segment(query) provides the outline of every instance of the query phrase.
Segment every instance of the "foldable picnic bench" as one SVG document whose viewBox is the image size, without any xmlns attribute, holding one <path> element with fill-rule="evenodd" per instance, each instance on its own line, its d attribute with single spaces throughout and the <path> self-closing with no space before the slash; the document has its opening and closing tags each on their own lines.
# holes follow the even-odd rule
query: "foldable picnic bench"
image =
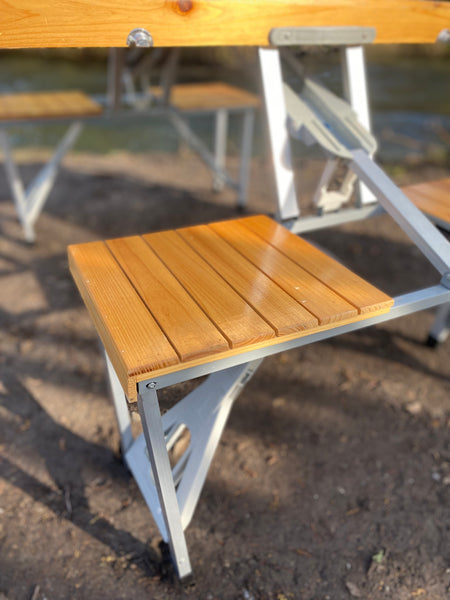
<svg viewBox="0 0 450 600">
<path fill-rule="evenodd" d="M 124 96 L 127 101 L 128 110 L 122 108 L 113 93 L 116 86 L 115 80 L 110 76 L 106 98 L 100 97 L 95 99 L 78 90 L 0 94 L 0 147 L 3 151 L 5 171 L 19 220 L 23 228 L 25 240 L 30 243 L 35 241 L 35 224 L 53 188 L 61 162 L 77 141 L 86 120 L 95 118 L 116 119 L 133 117 L 141 119 L 149 115 L 162 115 L 168 118 L 181 138 L 195 151 L 214 174 L 213 189 L 220 192 L 227 185 L 237 193 L 237 207 L 243 208 L 247 200 L 249 163 L 251 159 L 255 113 L 261 103 L 257 95 L 228 84 L 217 82 L 172 85 L 170 80 L 170 103 L 168 90 L 163 86 L 149 88 L 147 94 L 139 96 L 135 90 L 129 90 Z M 12 127 L 25 124 L 42 126 L 55 121 L 70 122 L 68 129 L 50 158 L 26 188 L 15 160 L 8 130 Z M 226 168 L 229 114 L 237 114 L 242 117 L 239 175 L 234 179 Z M 193 114 L 210 114 L 215 117 L 213 151 L 194 133 L 185 117 Z M 120 78 L 120 73 L 115 69 L 115 76 Z M 169 83 L 167 76 L 163 75 L 162 79 Z"/>
<path fill-rule="evenodd" d="M 417 311 L 450 302 L 450 244 L 414 204 L 390 180 L 370 158 L 371 136 L 361 145 L 363 132 L 346 108 L 326 91 L 314 89 L 308 106 L 316 115 L 315 119 L 299 105 L 306 99 L 283 87 L 277 49 L 264 48 L 260 54 L 277 183 L 279 222 L 263 215 L 69 247 L 69 266 L 103 343 L 124 454 L 164 539 L 169 543 L 175 568 L 181 579 L 189 576 L 192 570 L 184 536 L 233 401 L 266 356 Z M 23 39 L 24 20 L 15 26 L 16 8 L 6 7 L 9 26 L 0 39 L 0 45 L 125 45 L 129 32 L 140 26 L 155 46 L 254 44 L 260 46 L 309 43 L 360 44 L 366 42 L 433 42 L 450 23 L 450 5 L 420 0 L 369 0 L 356 6 L 346 1 L 323 1 L 235 2 L 201 0 L 191 3 L 165 3 L 147 7 L 123 0 L 103 10 L 103 3 L 89 1 L 90 11 L 84 15 L 81 2 L 55 4 L 43 1 L 28 14 L 29 35 Z M 291 134 L 300 136 L 308 143 L 320 143 L 331 155 L 341 156 L 430 261 L 437 271 L 436 282 L 432 287 L 391 298 L 294 234 L 302 226 L 293 186 L 292 168 L 286 151 L 287 123 Z M 158 401 L 159 389 L 205 375 L 210 377 L 161 417 Z M 168 453 L 184 430 L 190 431 L 190 446 L 172 469 Z M 143 426 L 143 435 L 133 439 L 128 409 L 130 403 L 137 403 Z M 36 33 L 43 21 L 47 25 Z"/>
<path fill-rule="evenodd" d="M 61 162 L 66 154 L 73 146 L 81 133 L 84 120 L 101 114 L 102 106 L 80 91 L 61 91 L 59 92 L 35 92 L 0 94 L 0 147 L 3 151 L 5 170 L 19 220 L 23 228 L 26 241 L 31 242 L 35 240 L 34 225 L 42 210 L 54 184 Z M 35 177 L 31 183 L 25 188 L 13 156 L 11 145 L 8 133 L 8 127 L 28 123 L 49 123 L 57 120 L 65 122 L 69 120 L 70 124 L 65 134 L 56 148 L 51 158 Z"/>
</svg>

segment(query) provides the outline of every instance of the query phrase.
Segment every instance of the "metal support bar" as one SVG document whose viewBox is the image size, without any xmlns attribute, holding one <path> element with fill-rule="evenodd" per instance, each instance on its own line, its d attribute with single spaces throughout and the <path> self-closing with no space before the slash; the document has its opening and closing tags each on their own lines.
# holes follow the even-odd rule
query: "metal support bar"
<svg viewBox="0 0 450 600">
<path fill-rule="evenodd" d="M 225 109 L 216 110 L 215 119 L 214 152 L 216 168 L 223 170 L 225 169 L 225 161 L 227 144 L 228 126 L 228 111 Z M 213 183 L 213 189 L 216 191 L 220 191 L 224 188 L 225 182 L 221 176 L 215 171 Z"/>
<path fill-rule="evenodd" d="M 50 159 L 33 180 L 25 191 L 24 187 L 10 148 L 7 132 L 0 132 L 0 143 L 4 152 L 5 168 L 7 177 L 13 197 L 19 219 L 23 228 L 26 242 L 34 242 L 35 238 L 34 225 L 44 206 L 49 194 L 53 187 L 61 162 L 65 155 L 72 147 L 81 133 L 82 123 L 78 121 L 71 124 Z"/>
<path fill-rule="evenodd" d="M 364 151 L 355 149 L 352 153 L 353 157 L 351 167 L 360 178 L 375 195 L 384 208 L 394 219 L 435 267 L 442 275 L 450 271 L 450 243 L 442 234 L 429 220 L 407 197 L 373 161 Z"/>
<path fill-rule="evenodd" d="M 168 536 L 168 541 L 174 565 L 180 579 L 187 577 L 192 572 L 185 538 L 181 522 L 180 513 L 177 500 L 162 424 L 156 389 L 147 388 L 145 392 L 141 392 L 138 397 L 138 406 L 153 476 Z"/>
<path fill-rule="evenodd" d="M 360 123 L 369 131 L 371 131 L 371 123 L 369 106 L 367 81 L 364 51 L 363 46 L 347 46 L 341 50 L 342 54 L 343 77 L 344 93 L 356 114 Z M 370 191 L 359 181 L 359 203 L 363 205 L 376 202 L 376 199 Z"/>
<path fill-rule="evenodd" d="M 239 186 L 237 182 L 235 182 L 225 170 L 217 166 L 215 162 L 215 158 L 203 142 L 191 129 L 185 119 L 183 119 L 179 112 L 172 108 L 168 108 L 168 118 L 180 136 L 191 149 L 196 152 L 209 168 L 220 176 L 227 185 L 233 189 L 237 190 Z"/>
<path fill-rule="evenodd" d="M 387 312 L 382 314 L 328 329 L 325 329 L 315 333 L 301 337 L 295 337 L 240 354 L 228 357 L 165 375 L 160 376 L 154 379 L 160 388 L 182 382 L 219 371 L 247 362 L 252 361 L 309 344 L 374 325 L 446 303 L 450 303 L 450 290 L 441 284 L 395 297 L 394 306 Z M 139 390 L 148 382 L 144 381 L 138 384 Z"/>
<path fill-rule="evenodd" d="M 280 60 L 278 51 L 274 49 L 259 48 L 259 57 L 267 116 L 272 153 L 272 162 L 274 166 L 279 215 L 282 220 L 297 218 L 300 213 L 297 201 L 292 163 L 292 158 L 289 137 L 286 126 L 287 117 Z"/>
<path fill-rule="evenodd" d="M 121 448 L 124 456 L 131 446 L 133 442 L 133 437 L 131 427 L 131 420 L 125 394 L 110 360 L 102 344 L 102 348 L 106 363 L 107 377 L 115 409 L 121 441 Z"/>
<path fill-rule="evenodd" d="M 124 454 L 124 459 L 132 472 L 164 540 L 169 543 L 174 564 L 180 579 L 192 573 L 183 531 L 189 525 L 196 507 L 212 460 L 234 401 L 260 365 L 262 358 L 246 364 L 242 364 L 215 373 L 161 417 L 157 395 L 158 384 L 154 381 L 138 387 L 138 406 L 144 433 L 133 440 L 130 420 L 125 395 L 112 365 L 105 351 L 107 371 L 117 416 Z M 168 454 L 186 430 L 190 432 L 190 444 L 175 466 L 171 468 Z"/>
<path fill-rule="evenodd" d="M 429 337 L 436 343 L 440 343 L 444 342 L 447 338 L 450 332 L 450 303 L 440 306 L 439 308 L 432 326 L 429 332 Z"/>
<path fill-rule="evenodd" d="M 238 205 L 240 208 L 244 208 L 247 202 L 249 174 L 249 167 L 251 162 L 253 141 L 255 113 L 254 109 L 246 109 L 243 118 L 243 126 L 241 142 L 240 161 L 239 187 L 238 200 Z"/>
</svg>

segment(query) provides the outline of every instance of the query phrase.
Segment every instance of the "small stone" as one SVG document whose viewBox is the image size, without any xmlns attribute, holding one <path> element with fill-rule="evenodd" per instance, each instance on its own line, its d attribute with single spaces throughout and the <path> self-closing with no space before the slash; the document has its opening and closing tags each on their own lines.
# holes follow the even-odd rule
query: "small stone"
<svg viewBox="0 0 450 600">
<path fill-rule="evenodd" d="M 362 597 L 362 595 L 360 590 L 357 585 L 349 581 L 346 581 L 346 586 L 351 596 L 358 598 Z"/>
<path fill-rule="evenodd" d="M 421 413 L 423 408 L 421 403 L 419 401 L 415 401 L 409 403 L 405 405 L 405 410 L 410 413 L 410 414 L 415 416 Z"/>
</svg>

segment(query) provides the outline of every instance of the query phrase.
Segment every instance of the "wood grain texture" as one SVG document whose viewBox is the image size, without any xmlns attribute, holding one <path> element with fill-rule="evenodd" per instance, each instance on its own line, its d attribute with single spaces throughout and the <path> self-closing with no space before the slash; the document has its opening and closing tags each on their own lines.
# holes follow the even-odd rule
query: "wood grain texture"
<svg viewBox="0 0 450 600">
<path fill-rule="evenodd" d="M 402 190 L 416 205 L 420 209 L 431 217 L 437 219 L 444 227 L 446 223 L 449 230 L 450 226 L 450 178 L 444 179 L 405 186 Z"/>
<path fill-rule="evenodd" d="M 181 369 L 292 340 L 299 337 L 387 312 L 394 301 L 370 286 L 374 302 L 370 307 L 367 300 L 358 308 L 333 290 L 333 286 L 340 287 L 347 278 L 348 286 L 365 286 L 366 282 L 343 268 L 337 263 L 266 217 L 260 216 L 114 240 L 77 245 L 69 248 L 69 260 L 72 273 L 129 399 L 135 400 L 137 382 Z"/>
<path fill-rule="evenodd" d="M 179 110 L 189 111 L 216 110 L 223 108 L 231 109 L 256 108 L 260 106 L 261 101 L 258 96 L 247 91 L 221 82 L 206 82 L 208 83 L 182 84 L 173 85 L 170 90 L 170 103 Z M 150 91 L 154 96 L 162 98 L 163 94 L 162 88 L 158 86 L 153 86 Z"/>
<path fill-rule="evenodd" d="M 0 96 L 0 120 L 25 120 L 91 116 L 97 115 L 101 113 L 102 109 L 101 105 L 94 101 L 81 91 L 63 91 L 61 92 L 37 92 L 2 94 Z"/>
<path fill-rule="evenodd" d="M 2 2 L 0 14 L 0 48 L 77 47 L 125 47 L 130 30 L 139 27 L 147 29 L 153 37 L 155 46 L 267 45 L 269 32 L 273 27 L 300 26 L 371 26 L 377 29 L 376 43 L 433 43 L 442 29 L 450 28 L 450 7 L 448 3 L 428 0 L 289 0 L 139 0 L 25 0 L 15 0 L 15 2 Z"/>
<path fill-rule="evenodd" d="M 336 293 L 351 304 L 362 314 L 378 309 L 389 308 L 392 304 L 393 299 L 336 261 L 332 261 L 328 256 L 301 238 L 293 237 L 285 228 L 280 226 L 270 219 L 263 216 L 256 218 L 250 217 L 242 221 L 243 225 L 268 243 L 273 245 L 288 257 L 307 271 L 315 276 Z"/>
<path fill-rule="evenodd" d="M 240 347 L 269 338 L 274 337 L 275 333 L 271 327 L 233 290 L 231 286 L 194 251 L 184 241 L 175 231 L 150 234 L 143 236 L 146 241 L 205 312 L 228 341 L 231 347 Z"/>
<path fill-rule="evenodd" d="M 208 226 L 198 226 L 178 230 L 180 234 L 198 253 L 213 268 L 272 326 L 278 335 L 310 328 L 318 326 L 318 320 L 300 304 L 291 297 L 259 269 L 249 261 L 244 259 L 242 255 L 231 247 Z"/>
<path fill-rule="evenodd" d="M 136 236 L 108 241 L 107 245 L 141 297 L 178 354 L 181 361 L 185 361 L 208 354 L 228 349 L 229 345 L 207 316 L 141 237 Z"/>
<path fill-rule="evenodd" d="M 277 249 L 246 228 L 242 222 L 237 221 L 211 224 L 212 229 L 263 272 L 287 293 L 317 318 L 318 322 L 322 325 L 354 316 L 358 313 L 356 308 L 325 285 L 317 278 L 292 261 Z M 295 235 L 291 238 L 296 241 Z"/>
<path fill-rule="evenodd" d="M 68 247 L 69 265 L 73 277 L 95 324 L 125 392 L 131 397 L 135 397 L 135 376 L 142 372 L 150 372 L 154 369 L 179 363 L 178 356 L 136 292 L 129 280 L 103 242 L 93 242 Z"/>
</svg>

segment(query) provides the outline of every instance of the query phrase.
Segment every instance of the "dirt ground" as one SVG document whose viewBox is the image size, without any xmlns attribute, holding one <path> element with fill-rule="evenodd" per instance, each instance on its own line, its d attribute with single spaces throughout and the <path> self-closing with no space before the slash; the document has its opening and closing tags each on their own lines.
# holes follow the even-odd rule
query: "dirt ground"
<svg viewBox="0 0 450 600">
<path fill-rule="evenodd" d="M 450 380 L 449 341 L 432 350 L 423 343 L 433 319 L 431 310 L 279 355 L 266 360 L 235 405 L 211 469 L 187 538 L 195 579 L 188 587 L 178 583 L 160 546 L 160 537 L 137 486 L 118 456 L 118 436 L 94 329 L 67 269 L 66 244 L 232 217 L 236 214 L 232 193 L 212 194 L 208 172 L 190 154 L 175 156 L 69 156 L 37 228 L 38 239 L 34 247 L 24 244 L 2 171 L 0 182 L 0 600 L 108 599 L 297 600 L 394 599 L 445 600 L 450 591 Z M 390 219 L 386 216 L 308 236 L 341 257 L 352 268 L 389 293 L 396 294 L 437 282 L 437 275 Z M 263 160 L 254 160 L 248 212 L 272 211 L 273 186 L 270 169 Z M 307 163 L 300 178 L 307 199 L 318 164 Z M 440 176 L 439 170 L 414 168 L 412 178 Z M 24 173 L 30 177 L 37 165 L 24 165 Z"/>
</svg>

